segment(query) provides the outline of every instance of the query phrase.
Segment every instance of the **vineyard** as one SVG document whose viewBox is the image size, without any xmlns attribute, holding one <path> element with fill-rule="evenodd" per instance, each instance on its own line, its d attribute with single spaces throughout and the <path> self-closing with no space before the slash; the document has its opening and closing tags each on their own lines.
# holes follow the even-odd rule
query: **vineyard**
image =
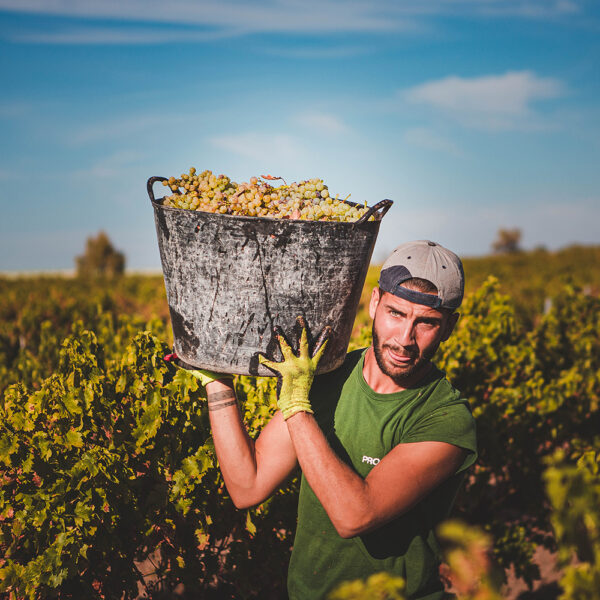
<svg viewBox="0 0 600 600">
<path fill-rule="evenodd" d="M 0 597 L 80 599 L 185 598 L 284 599 L 285 577 L 295 526 L 298 480 L 294 477 L 271 499 L 253 510 L 236 510 L 226 493 L 214 454 L 205 399 L 196 379 L 162 360 L 173 343 L 162 277 L 127 276 L 110 280 L 45 278 L 0 279 Z M 441 526 L 449 584 L 462 600 L 503 598 L 503 579 L 509 571 L 535 589 L 541 576 L 534 558 L 537 547 L 547 547 L 562 568 L 556 598 L 575 600 L 600 597 L 600 248 L 573 247 L 555 253 L 544 250 L 464 261 L 468 289 L 456 332 L 440 349 L 435 361 L 470 401 L 478 426 L 479 458 L 460 493 L 452 520 Z M 275 379 L 238 376 L 236 389 L 251 436 L 256 435 L 274 411 Z M 351 582 L 335 592 L 334 598 L 402 598 L 402 583 L 382 574 L 363 582 Z M 371 334 L 366 302 L 377 279 L 377 269 L 370 270 L 354 327 L 351 349 L 369 345 Z"/>
</svg>

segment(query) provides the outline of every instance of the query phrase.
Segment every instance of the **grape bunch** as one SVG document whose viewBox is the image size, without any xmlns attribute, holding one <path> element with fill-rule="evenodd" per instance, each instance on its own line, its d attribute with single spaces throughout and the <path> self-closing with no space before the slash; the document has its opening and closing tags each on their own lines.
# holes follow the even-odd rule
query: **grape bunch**
<svg viewBox="0 0 600 600">
<path fill-rule="evenodd" d="M 358 206 L 338 197 L 332 198 L 323 180 L 318 178 L 287 184 L 282 178 L 265 175 L 250 178 L 249 182 L 238 184 L 225 175 L 214 175 L 209 169 L 198 174 L 193 166 L 188 173 L 183 173 L 180 178 L 171 177 L 162 183 L 175 193 L 164 198 L 163 205 L 177 208 L 240 216 L 252 216 L 291 219 L 349 222 L 356 221 L 367 212 L 368 206 Z M 276 187 L 270 182 L 282 179 L 283 184 Z"/>
</svg>

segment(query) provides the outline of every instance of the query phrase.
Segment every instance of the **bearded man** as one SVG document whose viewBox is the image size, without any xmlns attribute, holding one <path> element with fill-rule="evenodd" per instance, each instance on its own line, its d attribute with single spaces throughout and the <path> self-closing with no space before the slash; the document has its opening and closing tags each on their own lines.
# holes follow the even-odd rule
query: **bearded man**
<svg viewBox="0 0 600 600">
<path fill-rule="evenodd" d="M 431 360 L 438 348 L 453 333 L 464 291 L 463 265 L 457 255 L 433 241 L 418 241 L 399 245 L 382 266 L 378 287 L 373 290 L 369 309 L 373 324 L 373 341 L 371 347 L 349 353 L 343 365 L 335 371 L 314 377 L 326 334 L 310 354 L 305 328 L 296 354 L 281 335 L 279 339 L 284 359 L 280 364 L 261 357 L 261 362 L 280 375 L 279 409 L 254 442 L 248 435 L 240 415 L 231 381 L 218 373 L 196 372 L 206 387 L 210 417 L 217 456 L 229 494 L 238 508 L 254 507 L 270 496 L 299 466 L 302 473 L 297 529 L 288 576 L 288 590 L 291 600 L 314 600 L 324 598 L 343 581 L 361 578 L 383 571 L 405 578 L 405 594 L 409 599 L 436 600 L 446 597 L 439 574 L 440 554 L 434 530 L 448 515 L 465 472 L 476 460 L 475 424 L 469 405 Z"/>
</svg>

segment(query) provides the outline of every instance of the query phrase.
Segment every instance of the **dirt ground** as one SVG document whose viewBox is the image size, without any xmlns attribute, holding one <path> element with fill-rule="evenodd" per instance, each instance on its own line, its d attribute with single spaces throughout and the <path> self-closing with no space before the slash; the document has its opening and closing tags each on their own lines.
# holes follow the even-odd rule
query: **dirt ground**
<svg viewBox="0 0 600 600">
<path fill-rule="evenodd" d="M 507 582 L 502 590 L 502 597 L 506 600 L 557 600 L 561 594 L 561 590 L 558 584 L 561 574 L 556 565 L 556 559 L 554 554 L 540 545 L 534 553 L 534 562 L 539 565 L 541 579 L 536 582 L 532 590 L 528 589 L 527 585 L 523 580 L 516 577 L 513 570 L 507 571 Z M 155 579 L 153 575 L 155 568 L 152 558 L 158 558 L 155 556 L 138 565 L 139 570 L 145 577 L 146 582 L 151 584 Z M 140 583 L 138 600 L 147 600 L 146 596 L 142 585 Z M 176 591 L 174 597 L 181 597 L 177 592 L 183 592 L 182 588 Z M 232 598 L 228 594 L 221 597 L 223 598 Z M 221 598 L 217 591 L 215 598 Z"/>
<path fill-rule="evenodd" d="M 514 572 L 511 571 L 507 573 L 507 583 L 503 589 L 503 597 L 507 600 L 555 600 L 560 596 L 561 592 L 558 582 L 561 574 L 556 565 L 556 560 L 555 555 L 541 546 L 536 549 L 534 556 L 534 560 L 538 565 L 540 570 L 541 580 L 535 583 L 533 590 L 530 591 L 524 581 L 515 577 Z"/>
</svg>

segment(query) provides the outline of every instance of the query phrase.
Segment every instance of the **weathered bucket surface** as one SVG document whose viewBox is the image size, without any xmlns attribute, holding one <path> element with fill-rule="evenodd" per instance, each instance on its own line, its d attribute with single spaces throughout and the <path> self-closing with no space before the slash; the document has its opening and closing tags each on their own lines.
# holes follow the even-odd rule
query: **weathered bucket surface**
<svg viewBox="0 0 600 600">
<path fill-rule="evenodd" d="M 369 222 L 367 215 L 355 223 L 324 222 L 224 215 L 161 206 L 162 199 L 154 200 L 152 184 L 165 178 L 153 177 L 148 180 L 148 191 L 154 210 L 158 241 L 173 331 L 175 352 L 185 363 L 210 370 L 235 374 L 272 376 L 273 372 L 258 363 L 258 353 L 263 352 L 273 360 L 281 360 L 281 354 L 273 333 L 274 326 L 280 326 L 289 336 L 299 315 L 304 316 L 312 335 L 316 336 L 327 325 L 333 327 L 328 346 L 319 364 L 318 373 L 328 372 L 342 364 L 346 353 L 358 304 L 382 217 L 392 204 L 392 200 L 384 200 L 370 210 L 376 219 Z"/>
</svg>

